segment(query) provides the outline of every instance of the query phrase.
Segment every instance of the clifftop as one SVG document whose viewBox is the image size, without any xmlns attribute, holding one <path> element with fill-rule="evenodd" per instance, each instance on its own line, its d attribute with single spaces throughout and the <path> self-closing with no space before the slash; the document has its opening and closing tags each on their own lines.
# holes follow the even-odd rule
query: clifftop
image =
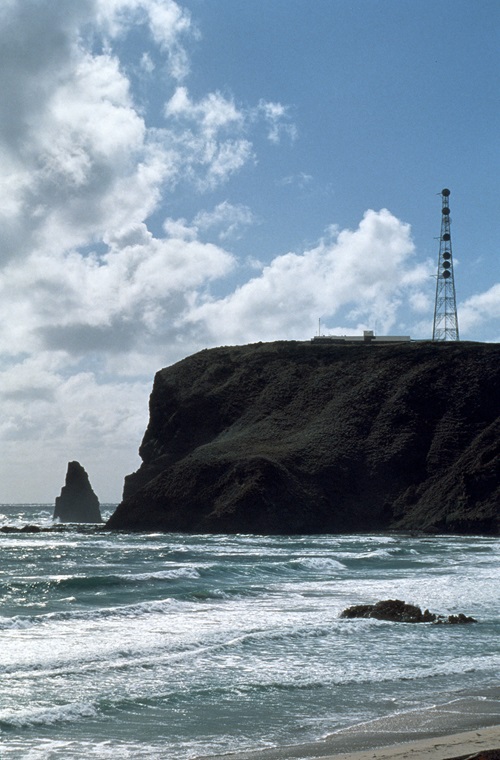
<svg viewBox="0 0 500 760">
<path fill-rule="evenodd" d="M 126 478 L 123 501 L 107 524 L 110 528 L 203 532 L 310 533 L 400 529 L 413 529 L 446 532 L 497 533 L 500 497 L 500 344 L 428 342 L 378 346 L 277 342 L 205 350 L 157 373 L 150 401 L 150 420 L 140 450 L 143 463 L 139 470 Z"/>
</svg>

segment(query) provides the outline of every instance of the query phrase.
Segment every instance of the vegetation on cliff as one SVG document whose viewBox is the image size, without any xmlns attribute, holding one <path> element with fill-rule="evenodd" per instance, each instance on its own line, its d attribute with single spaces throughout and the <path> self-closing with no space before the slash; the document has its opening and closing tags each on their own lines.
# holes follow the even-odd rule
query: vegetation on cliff
<svg viewBox="0 0 500 760">
<path fill-rule="evenodd" d="M 157 373 L 150 401 L 150 420 L 140 450 L 143 463 L 139 470 L 126 478 L 123 501 L 107 524 L 109 528 L 201 532 L 314 533 L 399 529 L 467 533 L 498 533 L 500 494 L 500 344 L 418 342 L 394 345 L 277 342 L 205 350 Z"/>
</svg>

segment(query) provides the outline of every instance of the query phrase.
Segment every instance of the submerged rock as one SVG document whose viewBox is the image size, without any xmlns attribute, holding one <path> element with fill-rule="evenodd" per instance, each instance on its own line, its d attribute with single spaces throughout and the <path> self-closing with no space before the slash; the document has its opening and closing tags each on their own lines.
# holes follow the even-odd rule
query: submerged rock
<svg viewBox="0 0 500 760">
<path fill-rule="evenodd" d="M 340 617 L 345 618 L 372 618 L 394 622 L 417 623 L 435 623 L 464 624 L 477 622 L 473 617 L 469 617 L 461 613 L 457 615 L 451 615 L 446 617 L 432 613 L 426 608 L 423 612 L 417 605 L 407 604 L 401 600 L 382 600 L 374 604 L 369 604 L 355 605 L 346 609 L 341 613 Z"/>
<path fill-rule="evenodd" d="M 10 526 L 3 526 L 0 528 L 0 532 L 5 533 L 36 533 L 41 532 L 42 529 L 38 526 L 28 524 L 22 527 Z"/>
<path fill-rule="evenodd" d="M 54 519 L 58 519 L 62 522 L 93 523 L 102 523 L 99 501 L 90 484 L 88 476 L 84 468 L 76 460 L 68 463 L 65 485 L 62 489 L 60 496 L 55 499 Z"/>
<path fill-rule="evenodd" d="M 142 466 L 125 480 L 123 500 L 106 525 L 113 529 L 223 533 L 304 534 L 404 530 L 440 533 L 499 534 L 500 519 L 500 344 L 453 342 L 415 342 L 396 345 L 350 345 L 285 341 L 272 343 L 216 348 L 200 352 L 158 372 L 150 399 L 150 419 L 140 450 Z"/>
</svg>

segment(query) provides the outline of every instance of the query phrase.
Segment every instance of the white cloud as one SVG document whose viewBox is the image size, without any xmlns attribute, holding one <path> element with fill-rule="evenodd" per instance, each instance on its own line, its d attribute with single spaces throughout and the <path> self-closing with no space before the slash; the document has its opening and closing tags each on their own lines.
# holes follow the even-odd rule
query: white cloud
<svg viewBox="0 0 500 760">
<path fill-rule="evenodd" d="M 168 152 L 148 137 L 144 122 L 134 107 L 127 80 L 121 72 L 118 60 L 110 54 L 92 55 L 78 47 L 76 27 L 60 47 L 59 61 L 50 59 L 49 71 L 28 70 L 22 84 L 28 93 L 36 88 L 40 76 L 41 90 L 33 104 L 23 101 L 21 112 L 17 114 L 20 130 L 3 136 L 0 154 L 0 170 L 9 190 L 11 201 L 3 207 L 0 222 L 0 247 L 3 258 L 10 259 L 37 250 L 63 251 L 73 246 L 83 245 L 102 236 L 107 229 L 130 223 L 130 219 L 142 220 L 157 204 L 159 183 L 175 172 L 169 166 Z M 8 100 L 0 102 L 0 120 L 4 120 L 12 105 Z M 35 58 L 36 49 L 29 53 Z"/>
<path fill-rule="evenodd" d="M 142 70 L 147 74 L 151 74 L 155 69 L 155 65 L 149 53 L 148 52 L 144 52 L 141 58 L 140 65 Z"/>
<path fill-rule="evenodd" d="M 167 55 L 170 75 L 179 80 L 183 79 L 189 73 L 189 62 L 187 54 L 182 42 L 185 37 L 198 34 L 193 28 L 190 15 L 188 11 L 172 0 L 97 0 L 97 12 L 95 20 L 111 38 L 116 38 L 124 35 L 131 26 L 141 21 L 146 21 L 153 38 L 163 52 Z"/>
<path fill-rule="evenodd" d="M 169 130 L 169 139 L 183 167 L 183 177 L 192 180 L 200 190 L 212 189 L 225 181 L 253 158 L 253 145 L 243 134 L 246 117 L 243 111 L 239 110 L 232 99 L 226 98 L 220 92 L 212 93 L 196 102 L 191 99 L 186 87 L 178 87 L 172 97 L 166 104 L 164 110 Z"/>
<path fill-rule="evenodd" d="M 285 187 L 286 186 L 294 186 L 298 187 L 303 190 L 311 183 L 313 179 L 312 175 L 308 174 L 304 172 L 301 172 L 295 175 L 289 175 L 282 178 L 276 181 L 276 185 Z"/>
<path fill-rule="evenodd" d="M 67 0 L 64 15 L 55 6 L 28 0 L 15 0 L 1 6 L 0 38 L 4 54 L 1 80 L 5 94 L 0 103 L 0 170 L 4 187 L 0 209 L 0 249 L 4 264 L 0 285 L 3 294 L 0 350 L 14 355 L 21 345 L 24 351 L 40 350 L 46 345 L 72 353 L 79 342 L 81 350 L 131 351 L 143 328 L 151 335 L 163 319 L 177 321 L 195 289 L 226 273 L 234 264 L 231 256 L 219 248 L 198 242 L 196 230 L 167 227 L 166 239 L 154 238 L 143 223 L 156 208 L 166 188 L 172 190 L 181 175 L 200 187 L 215 187 L 247 162 L 254 153 L 250 140 L 242 134 L 250 117 L 217 91 L 193 102 L 184 87 L 177 88 L 167 107 L 168 126 L 164 129 L 149 128 L 134 102 L 129 81 L 110 44 L 99 54 L 86 47 L 86 35 L 104 33 L 111 39 L 125 35 L 132 24 L 147 24 L 160 49 L 179 52 L 183 38 L 192 31 L 189 15 L 170 0 Z M 214 210 L 217 218 L 199 217 L 200 229 L 218 225 L 220 240 L 252 221 L 249 209 L 226 203 Z"/>
<path fill-rule="evenodd" d="M 460 330 L 465 332 L 485 323 L 487 321 L 500 318 L 500 283 L 496 283 L 486 291 L 482 293 L 474 295 L 458 306 L 459 326 Z"/>
<path fill-rule="evenodd" d="M 298 131 L 296 125 L 291 121 L 289 113 L 289 108 L 279 103 L 265 101 L 261 99 L 258 106 L 258 112 L 263 115 L 268 128 L 268 138 L 271 142 L 276 144 L 280 142 L 282 136 L 285 135 L 293 142 L 298 136 Z"/>
<path fill-rule="evenodd" d="M 204 232 L 214 229 L 218 231 L 218 239 L 224 240 L 241 236 L 242 229 L 256 223 L 257 220 L 250 208 L 242 204 L 232 204 L 226 200 L 217 205 L 212 211 L 201 211 L 193 218 L 193 224 L 199 231 Z"/>
<path fill-rule="evenodd" d="M 290 253 L 276 257 L 260 274 L 223 299 L 198 301 L 188 318 L 202 328 L 213 342 L 240 342 L 265 339 L 310 337 L 317 318 L 323 315 L 332 317 L 342 309 L 347 309 L 350 321 L 361 321 L 380 332 L 386 332 L 392 328 L 396 321 L 401 298 L 419 287 L 428 275 L 427 271 L 412 262 L 413 246 L 410 235 L 410 228 L 385 210 L 366 212 L 357 230 L 341 230 L 332 241 L 321 241 L 318 246 L 301 254 Z"/>
<path fill-rule="evenodd" d="M 417 291 L 410 294 L 408 299 L 411 309 L 416 313 L 424 314 L 429 313 L 432 306 L 432 301 L 429 294 L 422 291 Z"/>
<path fill-rule="evenodd" d="M 178 87 L 172 97 L 165 105 L 165 116 L 173 116 L 195 122 L 201 126 L 201 130 L 209 137 L 215 136 L 220 129 L 235 125 L 241 127 L 244 121 L 244 116 L 236 107 L 233 100 L 226 98 L 219 92 L 211 93 L 196 103 L 191 100 L 186 87 Z"/>
<path fill-rule="evenodd" d="M 171 190 L 180 179 L 191 181 L 198 189 L 215 188 L 253 158 L 253 144 L 243 132 L 247 116 L 233 102 L 216 91 L 193 103 L 184 87 L 178 87 L 166 107 L 166 126 L 162 129 L 149 127 L 133 98 L 129 82 L 120 61 L 109 45 L 100 55 L 84 45 L 83 26 L 94 22 L 94 31 L 103 30 L 112 37 L 124 35 L 133 22 L 147 24 L 160 49 L 175 53 L 177 70 L 181 65 L 181 41 L 190 30 L 190 16 L 169 0 L 99 0 L 97 17 L 92 17 L 94 3 L 67 1 L 64 15 L 33 0 L 18 1 L 2 7 L 0 38 L 4 52 L 0 82 L 4 94 L 0 106 L 0 169 L 4 190 L 0 204 L 0 256 L 5 260 L 38 250 L 64 251 L 100 240 L 110 231 L 143 221 L 153 212 L 166 188 Z M 151 71 L 151 58 L 143 59 Z"/>
<path fill-rule="evenodd" d="M 101 501 L 114 501 L 121 492 L 124 474 L 138 467 L 137 447 L 147 423 L 147 400 L 150 390 L 150 382 L 117 382 L 106 385 L 97 382 L 93 374 L 89 372 L 68 375 L 47 369 L 53 360 L 44 354 L 34 359 L 28 359 L 11 371 L 0 373 L 0 397 L 2 401 L 2 419 L 0 425 L 0 437 L 4 442 L 3 455 L 0 461 L 0 479 L 2 483 L 2 499 L 8 501 L 54 500 L 64 482 L 66 463 L 73 459 L 81 461 L 89 472 L 92 484 Z"/>
<path fill-rule="evenodd" d="M 76 251 L 58 256 L 38 254 L 9 268 L 9 289 L 4 289 L 0 309 L 5 332 L 2 336 L 4 350 L 14 353 L 17 346 L 22 345 L 32 350 L 64 351 L 71 355 L 83 355 L 94 352 L 116 354 L 163 341 L 186 309 L 193 291 L 204 288 L 207 283 L 228 273 L 233 266 L 233 257 L 221 248 L 190 237 L 154 238 L 144 225 L 137 225 L 120 236 L 110 239 L 107 253 L 82 255 Z M 18 330 L 12 335 L 10 328 L 13 310 L 17 317 Z"/>
<path fill-rule="evenodd" d="M 237 105 L 232 97 L 228 97 L 219 92 L 211 93 L 197 101 L 192 100 L 186 86 L 179 86 L 165 105 L 164 111 L 169 130 L 173 126 L 182 127 L 182 134 L 170 132 L 172 144 L 182 158 L 183 174 L 196 182 L 199 189 L 206 190 L 221 184 L 246 164 L 255 160 L 253 145 L 247 136 L 250 126 L 263 119 L 268 128 L 268 139 L 277 145 L 284 133 L 294 140 L 298 132 L 288 116 L 288 109 L 280 104 L 261 101 L 256 108 L 244 108 Z"/>
</svg>

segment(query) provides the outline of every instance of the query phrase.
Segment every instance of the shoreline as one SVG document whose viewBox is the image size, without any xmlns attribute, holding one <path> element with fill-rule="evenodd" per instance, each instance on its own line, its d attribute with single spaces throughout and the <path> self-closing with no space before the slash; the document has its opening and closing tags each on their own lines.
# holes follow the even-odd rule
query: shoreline
<svg viewBox="0 0 500 760">
<path fill-rule="evenodd" d="M 496 751 L 500 754 L 500 725 L 448 735 L 431 737 L 417 741 L 409 740 L 398 743 L 357 752 L 323 756 L 323 760 L 337 760 L 341 757 L 347 760 L 460 760 L 464 758 L 470 758 L 487 751 Z"/>
<path fill-rule="evenodd" d="M 330 745 L 330 740 L 309 745 L 298 745 L 270 750 L 253 751 L 246 753 L 230 753 L 211 760 L 368 760 L 465 760 L 485 752 L 497 752 L 500 759 L 500 724 L 453 734 L 440 734 L 429 736 L 425 739 L 405 738 L 401 737 L 387 744 L 375 743 L 372 747 L 356 751 L 347 751 Z"/>
<path fill-rule="evenodd" d="M 485 751 L 498 750 L 500 759 L 500 688 L 493 687 L 484 692 L 464 695 L 444 704 L 398 713 L 341 729 L 317 741 L 293 745 L 224 754 L 209 760 L 341 760 L 427 760 L 461 760 Z"/>
</svg>

